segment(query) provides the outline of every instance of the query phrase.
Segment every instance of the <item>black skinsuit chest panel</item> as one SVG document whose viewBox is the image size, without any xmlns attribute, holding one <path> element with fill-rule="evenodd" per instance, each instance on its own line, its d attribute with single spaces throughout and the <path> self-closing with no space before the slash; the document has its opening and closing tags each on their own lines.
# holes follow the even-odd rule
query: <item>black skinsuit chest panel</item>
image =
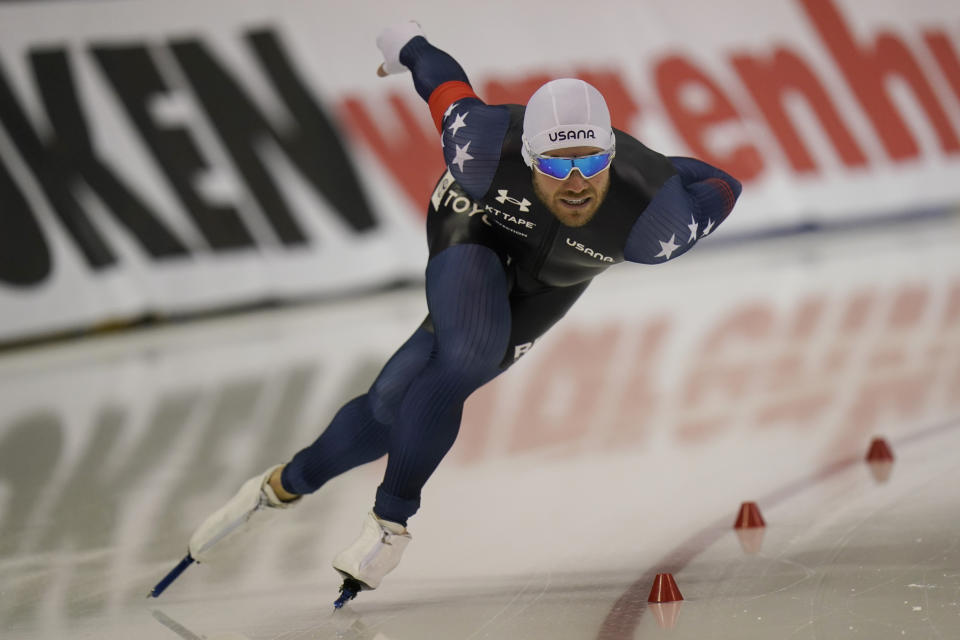
<svg viewBox="0 0 960 640">
<path fill-rule="evenodd" d="M 474 199 L 447 173 L 439 180 L 431 198 L 427 223 L 428 240 L 431 256 L 454 244 L 474 243 L 486 246 L 497 252 L 510 270 L 519 272 L 519 280 L 548 287 L 566 287 L 588 281 L 612 265 L 623 261 L 623 250 L 630 230 L 657 190 L 675 171 L 667 158 L 649 149 L 627 134 L 617 131 L 617 153 L 611 168 L 611 181 L 607 196 L 594 216 L 587 224 L 577 228 L 563 226 L 537 198 L 532 185 L 531 170 L 524 162 L 520 153 L 523 107 L 510 106 L 511 120 L 502 144 L 499 164 L 488 191 L 482 198 Z"/>
</svg>

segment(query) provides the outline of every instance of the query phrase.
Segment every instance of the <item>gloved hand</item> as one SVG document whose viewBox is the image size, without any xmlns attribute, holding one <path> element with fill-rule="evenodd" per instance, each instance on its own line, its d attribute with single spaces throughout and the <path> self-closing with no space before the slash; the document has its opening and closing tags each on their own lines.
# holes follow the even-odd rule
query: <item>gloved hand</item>
<svg viewBox="0 0 960 640">
<path fill-rule="evenodd" d="M 399 60 L 400 51 L 412 38 L 424 35 L 419 24 L 414 21 L 407 21 L 386 27 L 376 39 L 376 43 L 383 55 L 384 61 L 378 69 L 378 75 L 382 77 L 391 74 L 401 73 L 408 70 Z"/>
</svg>

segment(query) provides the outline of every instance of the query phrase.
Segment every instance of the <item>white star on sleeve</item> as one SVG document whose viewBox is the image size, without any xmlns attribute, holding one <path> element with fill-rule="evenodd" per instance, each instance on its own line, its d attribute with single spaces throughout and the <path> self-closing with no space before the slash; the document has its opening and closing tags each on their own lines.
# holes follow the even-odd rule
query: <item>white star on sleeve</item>
<svg viewBox="0 0 960 640">
<path fill-rule="evenodd" d="M 691 224 L 687 226 L 690 231 L 690 236 L 686 243 L 693 242 L 697 237 L 697 233 L 699 224 L 695 220 L 692 216 L 691 218 Z"/>
<path fill-rule="evenodd" d="M 668 242 L 658 241 L 661 246 L 661 252 L 654 257 L 663 257 L 668 261 L 671 257 L 673 252 L 680 247 L 675 242 L 675 234 L 673 234 Z"/>
<path fill-rule="evenodd" d="M 465 113 L 456 115 L 455 122 L 448 128 L 451 132 L 452 135 L 456 135 L 458 130 L 466 125 L 465 123 L 465 119 L 469 112 Z"/>
<path fill-rule="evenodd" d="M 708 219 L 708 223 L 704 229 L 703 234 L 702 232 L 701 238 L 706 236 L 711 232 L 714 225 L 714 221 L 712 219 Z"/>
<path fill-rule="evenodd" d="M 452 102 L 443 115 L 443 119 L 449 116 L 452 112 L 456 106 L 456 102 L 453 103 Z"/>
<path fill-rule="evenodd" d="M 472 141 L 468 141 L 465 146 L 456 145 L 456 153 L 452 163 L 457 165 L 461 174 L 463 171 L 463 164 L 467 161 L 474 158 L 467 151 Z"/>
</svg>

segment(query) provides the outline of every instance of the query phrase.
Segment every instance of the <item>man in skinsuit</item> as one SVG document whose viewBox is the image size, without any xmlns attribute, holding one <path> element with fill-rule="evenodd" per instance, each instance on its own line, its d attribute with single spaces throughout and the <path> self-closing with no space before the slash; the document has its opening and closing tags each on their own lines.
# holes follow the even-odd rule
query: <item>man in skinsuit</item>
<svg viewBox="0 0 960 640">
<path fill-rule="evenodd" d="M 537 90 L 526 105 L 487 105 L 474 93 L 460 64 L 425 39 L 417 23 L 409 22 L 387 28 L 376 41 L 384 56 L 380 76 L 411 70 L 416 91 L 427 102 L 441 138 L 447 168 L 430 197 L 427 222 L 430 257 L 426 269 L 427 319 L 389 360 L 368 392 L 346 403 L 318 439 L 286 462 L 248 481 L 235 496 L 197 529 L 190 541 L 190 556 L 199 561 L 209 560 L 222 542 L 317 489 L 335 476 L 387 454 L 387 469 L 359 538 L 332 563 L 345 579 L 340 604 L 361 589 L 373 589 L 397 564 L 411 537 L 405 526 L 420 505 L 420 491 L 456 439 L 464 402 L 472 392 L 507 369 L 572 306 L 594 277 L 613 264 L 625 261 L 656 265 L 683 254 L 727 217 L 740 193 L 740 183 L 725 172 L 692 158 L 665 157 L 611 126 L 606 104 L 598 90 L 578 79 L 555 79 Z"/>
</svg>

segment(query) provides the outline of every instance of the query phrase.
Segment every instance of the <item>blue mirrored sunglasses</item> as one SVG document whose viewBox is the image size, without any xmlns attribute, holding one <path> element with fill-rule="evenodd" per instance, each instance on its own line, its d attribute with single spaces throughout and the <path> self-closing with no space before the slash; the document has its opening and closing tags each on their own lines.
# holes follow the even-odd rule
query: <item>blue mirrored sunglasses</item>
<svg viewBox="0 0 960 640">
<path fill-rule="evenodd" d="M 591 155 L 579 157 L 569 157 L 547 156 L 538 155 L 534 156 L 534 167 L 542 173 L 550 177 L 560 180 L 566 179 L 576 167 L 584 178 L 590 178 L 598 174 L 610 166 L 615 153 L 611 151 Z"/>
</svg>

